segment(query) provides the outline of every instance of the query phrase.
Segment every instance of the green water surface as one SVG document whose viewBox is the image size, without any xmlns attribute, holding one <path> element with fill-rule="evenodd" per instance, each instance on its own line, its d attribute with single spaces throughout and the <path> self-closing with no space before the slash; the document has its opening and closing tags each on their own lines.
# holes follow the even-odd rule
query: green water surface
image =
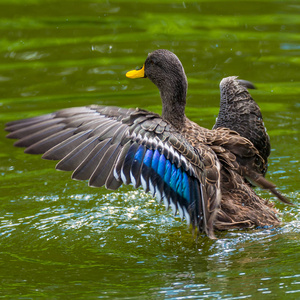
<svg viewBox="0 0 300 300">
<path fill-rule="evenodd" d="M 0 0 L 0 299 L 300 299 L 300 284 L 299 137 L 300 97 L 300 1 L 174 1 L 162 0 L 158 1 L 42 0 Z M 279 228 L 229 231 L 217 233 L 219 240 L 213 241 L 201 235 L 195 241 L 190 229 L 149 195 L 128 185 L 113 192 L 104 188 L 94 189 L 88 187 L 86 182 L 71 181 L 69 173 L 54 171 L 55 162 L 45 161 L 38 156 L 25 155 L 21 149 L 13 147 L 13 141 L 5 139 L 4 124 L 9 121 L 50 112 L 67 107 L 95 104 L 145 108 L 160 113 L 160 97 L 156 88 L 148 79 L 130 80 L 125 77 L 126 71 L 141 66 L 149 52 L 161 48 L 166 48 L 176 53 L 184 65 L 189 84 L 187 116 L 207 128 L 212 127 L 218 113 L 219 99 L 218 84 L 223 77 L 236 75 L 256 83 L 257 89 L 251 92 L 261 108 L 272 145 L 272 150 L 267 177 L 278 185 L 283 194 L 296 203 L 294 207 L 283 205 L 265 191 L 257 190 L 260 195 L 275 201 L 282 224 Z"/>
</svg>

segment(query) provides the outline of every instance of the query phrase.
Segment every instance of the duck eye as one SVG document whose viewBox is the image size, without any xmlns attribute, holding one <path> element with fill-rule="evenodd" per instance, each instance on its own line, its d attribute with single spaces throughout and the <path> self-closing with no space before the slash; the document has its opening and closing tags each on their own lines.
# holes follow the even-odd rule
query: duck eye
<svg viewBox="0 0 300 300">
<path fill-rule="evenodd" d="M 152 65 L 158 65 L 158 60 L 153 57 L 151 59 L 150 57 L 149 63 Z"/>
</svg>

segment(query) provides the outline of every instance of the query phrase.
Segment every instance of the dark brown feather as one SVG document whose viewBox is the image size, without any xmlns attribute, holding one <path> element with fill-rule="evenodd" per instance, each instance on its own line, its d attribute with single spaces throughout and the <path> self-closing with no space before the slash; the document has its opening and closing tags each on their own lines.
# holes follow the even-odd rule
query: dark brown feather
<svg viewBox="0 0 300 300">
<path fill-rule="evenodd" d="M 76 169 L 86 158 L 99 142 L 99 141 L 98 137 L 90 137 L 90 138 L 83 142 L 78 146 L 74 149 L 67 155 L 56 165 L 56 169 L 64 171 L 72 171 Z M 51 155 L 47 156 L 48 151 L 43 158 L 50 159 L 48 158 L 49 156 L 52 160 L 52 157 L 50 152 L 51 148 L 49 152 Z M 59 150 L 61 149 L 57 149 L 57 156 L 61 156 Z"/>
<path fill-rule="evenodd" d="M 89 185 L 95 187 L 100 187 L 104 185 L 105 185 L 107 179 L 112 170 L 113 170 L 115 161 L 118 156 L 120 152 L 121 148 L 120 144 L 112 144 L 107 150 L 99 162 L 97 167 L 93 173 L 90 177 L 89 181 Z"/>
<path fill-rule="evenodd" d="M 60 160 L 62 159 L 69 154 L 76 148 L 80 145 L 85 141 L 86 141 L 88 137 L 92 130 L 86 130 L 88 131 L 79 132 L 66 139 L 66 140 L 56 144 L 57 145 L 53 147 L 53 143 L 51 148 L 46 151 L 42 157 L 42 158 L 50 160 Z"/>
<path fill-rule="evenodd" d="M 73 135 L 76 130 L 76 128 L 67 128 L 62 130 L 35 143 L 26 148 L 25 153 L 30 154 L 42 154 L 44 153 L 53 147 L 53 144 L 57 145 L 69 138 L 73 136 Z"/>
<path fill-rule="evenodd" d="M 111 145 L 111 138 L 107 138 L 109 139 L 104 140 L 97 144 L 89 154 L 83 161 L 75 170 L 72 175 L 72 179 L 81 180 L 86 180 L 90 179 L 90 178 L 97 167 L 99 162 L 108 149 Z"/>
<path fill-rule="evenodd" d="M 253 84 L 247 81 L 237 79 L 236 75 L 222 79 L 220 86 L 221 97 L 220 104 L 220 110 L 215 124 L 213 129 L 224 127 L 231 129 L 235 131 L 252 142 L 254 146 L 259 152 L 262 159 L 261 164 L 261 173 L 265 175 L 267 168 L 267 161 L 270 154 L 270 139 L 265 128 L 261 112 L 259 107 L 248 92 L 247 88 L 254 88 Z"/>
</svg>

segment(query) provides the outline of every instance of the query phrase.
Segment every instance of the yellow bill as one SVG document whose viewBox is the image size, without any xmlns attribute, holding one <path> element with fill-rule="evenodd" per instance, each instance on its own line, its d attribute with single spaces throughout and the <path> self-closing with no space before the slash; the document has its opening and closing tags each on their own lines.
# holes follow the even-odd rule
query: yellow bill
<svg viewBox="0 0 300 300">
<path fill-rule="evenodd" d="M 143 67 L 137 70 L 133 70 L 129 71 L 126 73 L 126 77 L 133 79 L 138 78 L 143 78 L 145 77 L 144 66 L 143 64 Z"/>
</svg>

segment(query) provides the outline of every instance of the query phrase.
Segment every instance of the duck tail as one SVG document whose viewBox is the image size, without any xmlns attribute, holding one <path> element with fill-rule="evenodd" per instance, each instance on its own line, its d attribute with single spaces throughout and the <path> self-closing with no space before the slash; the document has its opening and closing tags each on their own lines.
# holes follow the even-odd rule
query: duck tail
<svg viewBox="0 0 300 300">
<path fill-rule="evenodd" d="M 278 191 L 276 185 L 273 183 L 269 181 L 260 174 L 252 170 L 248 170 L 248 169 L 244 167 L 243 170 L 244 175 L 246 179 L 254 185 L 257 186 L 261 187 L 263 189 L 269 190 L 272 194 L 276 196 L 279 200 L 286 204 L 293 205 L 295 205 L 290 201 Z"/>
</svg>

